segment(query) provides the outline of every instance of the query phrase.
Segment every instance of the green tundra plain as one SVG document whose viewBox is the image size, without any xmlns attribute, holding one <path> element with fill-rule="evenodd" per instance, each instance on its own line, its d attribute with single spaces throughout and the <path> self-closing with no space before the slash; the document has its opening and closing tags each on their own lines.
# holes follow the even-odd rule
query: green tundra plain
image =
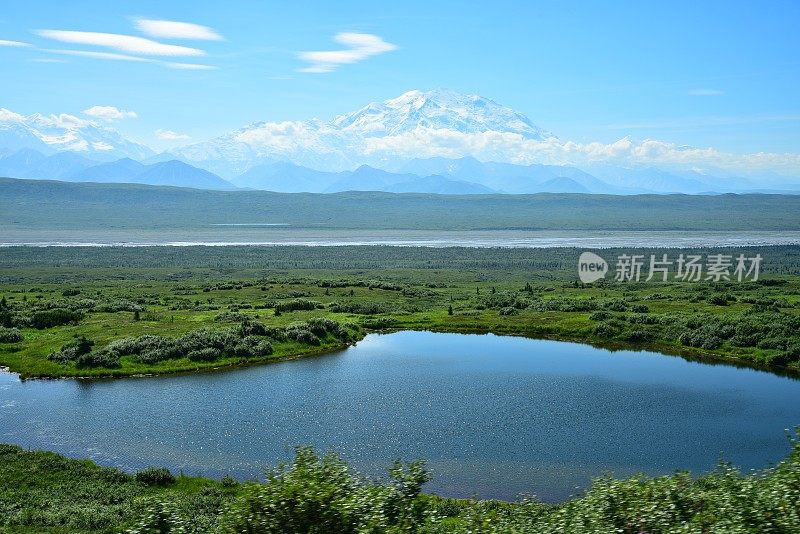
<svg viewBox="0 0 800 534">
<path fill-rule="evenodd" d="M 800 371 L 800 278 L 793 274 L 798 267 L 798 246 L 746 250 L 746 254 L 765 256 L 765 271 L 757 281 L 623 282 L 605 280 L 588 286 L 577 281 L 577 251 L 573 249 L 403 249 L 387 247 L 234 247 L 76 248 L 8 248 L 3 251 L 3 274 L 0 283 L 0 364 L 25 377 L 116 376 L 192 371 L 303 356 L 336 350 L 360 339 L 366 332 L 403 329 L 502 334 L 585 342 L 612 348 L 639 348 L 712 361 L 723 361 L 794 374 Z M 611 259 L 621 251 L 600 251 Z"/>
</svg>

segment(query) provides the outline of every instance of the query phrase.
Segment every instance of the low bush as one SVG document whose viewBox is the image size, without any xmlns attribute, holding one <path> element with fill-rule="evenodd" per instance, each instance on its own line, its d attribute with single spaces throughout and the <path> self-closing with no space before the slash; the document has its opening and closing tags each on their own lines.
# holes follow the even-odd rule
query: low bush
<svg viewBox="0 0 800 534">
<path fill-rule="evenodd" d="M 281 466 L 268 474 L 266 483 L 245 485 L 242 497 L 232 506 L 223 519 L 226 531 L 266 534 L 289 534 L 328 533 L 342 534 L 419 532 L 424 522 L 426 510 L 420 497 L 422 485 L 431 478 L 421 461 L 404 464 L 396 463 L 390 470 L 389 484 L 375 483 L 361 477 L 336 455 L 330 454 L 320 457 L 310 448 L 297 448 L 294 462 L 289 466 Z"/>
<path fill-rule="evenodd" d="M 16 328 L 8 328 L 0 325 L 0 343 L 16 343 L 20 342 L 24 340 L 24 338 L 20 331 Z"/>
<path fill-rule="evenodd" d="M 94 342 L 83 336 L 63 345 L 58 352 L 55 352 L 48 355 L 49 360 L 63 363 L 71 361 L 77 361 L 82 356 L 91 352 Z"/>
<path fill-rule="evenodd" d="M 30 322 L 31 326 L 37 329 L 44 329 L 62 325 L 77 324 L 83 317 L 83 313 L 76 311 L 60 308 L 55 309 L 35 311 L 30 318 Z"/>
<path fill-rule="evenodd" d="M 396 311 L 392 309 L 386 303 L 379 303 L 331 303 L 328 307 L 329 310 L 336 313 L 347 313 L 363 315 L 376 315 Z"/>
<path fill-rule="evenodd" d="M 166 486 L 174 483 L 176 479 L 168 469 L 163 467 L 161 468 L 149 468 L 138 471 L 135 476 L 136 480 L 141 483 L 150 486 Z"/>
<path fill-rule="evenodd" d="M 177 338 L 152 335 L 125 338 L 113 341 L 103 348 L 94 351 L 90 350 L 91 345 L 77 345 L 73 342 L 62 347 L 61 351 L 50 355 L 49 359 L 62 363 L 74 361 L 78 366 L 119 368 L 120 357 L 131 356 L 139 362 L 152 365 L 170 359 L 186 358 L 196 362 L 210 362 L 226 356 L 235 356 L 243 358 L 264 357 L 273 354 L 273 346 L 269 339 L 280 341 L 291 340 L 308 345 L 319 346 L 322 338 L 330 334 L 341 340 L 348 340 L 351 336 L 350 332 L 338 322 L 327 318 L 315 318 L 305 322 L 298 322 L 285 327 L 266 326 L 257 321 L 248 320 L 243 322 L 237 328 L 195 330 Z"/>
<path fill-rule="evenodd" d="M 322 306 L 322 304 L 318 302 L 304 299 L 296 299 L 275 304 L 274 309 L 280 313 L 301 310 L 313 310 Z"/>
</svg>

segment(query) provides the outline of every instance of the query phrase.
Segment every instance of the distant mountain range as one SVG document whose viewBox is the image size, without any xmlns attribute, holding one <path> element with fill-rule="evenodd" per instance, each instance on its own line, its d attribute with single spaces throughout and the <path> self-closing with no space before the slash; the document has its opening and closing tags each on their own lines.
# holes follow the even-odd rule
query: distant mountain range
<svg viewBox="0 0 800 534">
<path fill-rule="evenodd" d="M 800 193 L 800 180 L 773 174 L 742 177 L 715 168 L 705 169 L 613 164 L 598 158 L 585 159 L 580 165 L 525 164 L 529 147 L 566 151 L 571 145 L 531 122 L 525 115 L 484 97 L 445 90 L 411 91 L 384 102 L 377 102 L 327 121 L 257 122 L 225 135 L 159 154 L 98 123 L 69 115 L 48 116 L 36 115 L 25 116 L 0 108 L 0 176 L 87 182 L 121 182 L 195 187 L 205 189 L 254 189 L 281 192 L 338 192 L 347 190 L 460 194 L 585 193 L 623 194 L 664 193 L 710 194 L 731 192 Z M 421 157 L 430 145 L 446 152 L 450 145 L 459 147 L 452 156 Z M 470 155 L 455 155 L 466 147 Z"/>
<path fill-rule="evenodd" d="M 204 189 L 236 189 L 231 183 L 205 170 L 197 168 L 180 161 L 172 160 L 146 165 L 128 158 L 124 158 L 111 162 L 102 163 L 88 159 L 71 152 L 61 152 L 48 156 L 31 149 L 23 149 L 0 157 L 0 176 L 33 179 L 51 179 L 75 182 L 132 183 L 189 187 Z"/>
<path fill-rule="evenodd" d="M 98 162 L 71 152 L 58 152 L 48 156 L 36 150 L 25 148 L 17 151 L 0 151 L 0 176 L 31 179 L 52 179 L 71 182 L 132 183 L 219 190 L 244 189 L 292 193 L 331 193 L 347 191 L 372 191 L 401 193 L 472 194 L 592 193 L 603 194 L 683 193 L 708 194 L 732 192 L 800 193 L 800 186 L 788 186 L 784 189 L 757 188 L 745 180 L 731 181 L 700 175 L 675 175 L 656 169 L 636 170 L 607 168 L 602 170 L 604 180 L 574 167 L 541 165 L 517 165 L 501 163 L 483 163 L 471 157 L 456 159 L 439 158 L 417 159 L 403 162 L 390 171 L 363 165 L 352 171 L 333 172 L 316 170 L 286 162 L 260 164 L 229 180 L 184 162 L 161 155 L 150 158 L 151 163 L 144 163 L 127 158 L 109 162 Z"/>
</svg>

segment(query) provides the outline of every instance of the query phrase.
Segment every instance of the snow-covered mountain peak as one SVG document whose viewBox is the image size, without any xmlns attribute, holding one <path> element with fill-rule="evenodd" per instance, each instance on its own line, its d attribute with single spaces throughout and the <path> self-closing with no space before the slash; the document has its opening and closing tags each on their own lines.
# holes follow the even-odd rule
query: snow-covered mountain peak
<svg viewBox="0 0 800 534">
<path fill-rule="evenodd" d="M 337 117 L 333 122 L 334 126 L 342 130 L 366 136 L 376 136 L 395 135 L 423 128 L 455 130 L 460 133 L 477 133 L 491 131 L 519 134 L 528 139 L 546 139 L 553 135 L 537 127 L 524 115 L 484 97 L 472 94 L 465 94 L 445 89 L 436 89 L 429 91 L 413 90 L 381 103 L 372 103 L 354 112 Z"/>
<path fill-rule="evenodd" d="M 53 115 L 45 115 L 38 113 L 26 116 L 15 113 L 5 109 L 0 109 L 0 147 L 13 148 L 29 147 L 47 153 L 54 151 L 72 151 L 89 157 L 109 160 L 124 157 L 139 159 L 154 155 L 149 148 L 125 138 L 116 131 L 93 121 L 67 114 Z"/>
</svg>

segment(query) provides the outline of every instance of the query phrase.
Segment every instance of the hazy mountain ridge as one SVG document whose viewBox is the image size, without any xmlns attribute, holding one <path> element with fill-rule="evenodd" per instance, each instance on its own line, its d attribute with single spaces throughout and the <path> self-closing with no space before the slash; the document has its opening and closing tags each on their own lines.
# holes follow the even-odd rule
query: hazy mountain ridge
<svg viewBox="0 0 800 534">
<path fill-rule="evenodd" d="M 293 193 L 329 193 L 347 191 L 411 192 L 449 194 L 479 194 L 502 193 L 506 194 L 561 193 L 627 194 L 666 193 L 715 194 L 729 192 L 748 192 L 753 188 L 753 192 L 790 194 L 800 192 L 800 185 L 789 185 L 779 191 L 767 188 L 756 189 L 742 179 L 726 185 L 725 180 L 701 175 L 683 177 L 655 169 L 645 170 L 605 169 L 613 177 L 613 185 L 575 167 L 540 165 L 517 165 L 502 163 L 483 163 L 471 157 L 457 159 L 435 158 L 410 160 L 396 163 L 392 171 L 363 165 L 352 171 L 333 172 L 316 170 L 286 162 L 265 163 L 254 167 L 228 181 L 208 171 L 178 160 L 155 156 L 147 159 L 145 163 L 126 158 L 110 162 L 96 162 L 71 152 L 60 152 L 47 156 L 30 148 L 13 152 L 0 152 L 0 175 L 19 178 L 50 179 L 79 182 L 118 183 L 138 183 L 212 189 L 246 189 Z M 648 185 L 637 187 L 631 184 Z"/>
<path fill-rule="evenodd" d="M 123 183 L 137 183 L 153 185 L 165 185 L 211 189 L 234 189 L 233 185 L 208 171 L 174 160 L 146 165 L 129 158 L 124 158 L 111 162 L 102 163 L 85 158 L 72 152 L 61 152 L 48 156 L 31 149 L 22 149 L 0 157 L 0 175 L 16 178 L 35 179 L 53 179 L 72 182 Z"/>
</svg>

